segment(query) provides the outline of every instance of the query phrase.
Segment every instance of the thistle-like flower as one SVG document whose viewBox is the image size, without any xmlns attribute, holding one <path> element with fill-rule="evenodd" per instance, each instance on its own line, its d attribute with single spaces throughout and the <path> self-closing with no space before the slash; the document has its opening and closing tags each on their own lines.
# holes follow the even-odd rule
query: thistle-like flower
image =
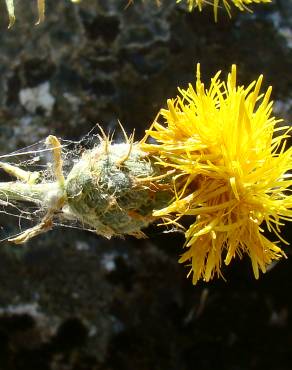
<svg viewBox="0 0 292 370">
<path fill-rule="evenodd" d="M 203 7 L 203 6 L 208 4 L 213 5 L 214 9 L 214 13 L 215 19 L 217 22 L 218 8 L 222 5 L 223 5 L 227 12 L 230 17 L 231 17 L 231 4 L 232 4 L 242 11 L 247 10 L 249 10 L 248 5 L 250 5 L 253 3 L 269 3 L 272 1 L 270 0 L 215 0 L 211 1 L 205 0 L 186 0 L 190 11 L 192 11 L 196 6 L 201 12 Z M 183 0 L 177 0 L 177 2 L 181 2 Z"/>
<path fill-rule="evenodd" d="M 292 196 L 289 188 L 292 184 L 290 171 L 292 166 L 292 148 L 286 149 L 286 142 L 289 137 L 289 127 L 277 124 L 281 121 L 272 116 L 271 86 L 265 93 L 260 93 L 263 75 L 246 87 L 236 85 L 236 68 L 234 64 L 226 82 L 220 80 L 220 71 L 211 80 L 210 88 L 206 89 L 200 78 L 200 68 L 198 64 L 196 86 L 189 85 L 187 89 L 179 89 L 180 94 L 176 99 L 168 100 L 168 109 L 162 109 L 158 117 L 150 128 L 141 144 L 143 149 L 156 156 L 161 166 L 176 170 L 173 180 L 174 198 L 167 207 L 154 212 L 154 216 L 163 217 L 166 223 L 177 223 L 182 216 L 191 216 L 194 221 L 185 233 L 186 239 L 185 250 L 179 262 L 190 262 L 192 278 L 194 285 L 201 277 L 207 282 L 216 275 L 221 276 L 222 260 L 227 266 L 234 257 L 249 254 L 255 278 L 259 278 L 259 270 L 265 273 L 267 265 L 285 255 L 279 244 L 288 244 L 279 233 L 284 221 L 292 221 Z M 149 137 L 156 140 L 156 144 L 144 144 Z M 263 231 L 273 233 L 268 240 Z M 280 241 L 274 241 L 275 237 Z"/>
</svg>

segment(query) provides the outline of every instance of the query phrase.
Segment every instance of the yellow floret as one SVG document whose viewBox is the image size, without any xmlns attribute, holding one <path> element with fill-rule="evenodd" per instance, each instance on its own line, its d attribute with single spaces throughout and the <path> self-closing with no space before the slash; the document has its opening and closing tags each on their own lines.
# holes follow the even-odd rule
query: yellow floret
<svg viewBox="0 0 292 370">
<path fill-rule="evenodd" d="M 200 68 L 198 64 L 196 88 L 190 84 L 186 90 L 179 89 L 180 95 L 176 99 L 168 100 L 168 109 L 162 109 L 158 118 L 153 124 L 141 144 L 143 149 L 156 156 L 161 166 L 175 169 L 174 184 L 175 197 L 168 207 L 156 211 L 153 215 L 162 217 L 168 222 L 176 222 L 183 216 L 193 217 L 194 221 L 185 234 L 186 238 L 185 251 L 179 262 L 190 262 L 194 284 L 201 278 L 208 281 L 215 275 L 221 275 L 222 259 L 227 266 L 237 254 L 240 258 L 245 252 L 250 256 L 255 277 L 259 277 L 259 270 L 265 273 L 267 265 L 285 255 L 278 243 L 288 243 L 280 236 L 280 228 L 284 221 L 292 221 L 292 199 L 289 188 L 292 184 L 291 176 L 288 172 L 292 167 L 292 148 L 285 149 L 286 141 L 289 136 L 289 127 L 277 126 L 278 121 L 272 116 L 271 87 L 264 93 L 260 93 L 263 75 L 246 87 L 236 85 L 236 65 L 233 66 L 226 82 L 219 80 L 220 71 L 211 80 L 210 88 L 206 89 L 200 78 Z M 275 235 L 280 241 L 272 242 L 263 235 L 264 227 Z M 156 140 L 156 144 L 144 144 L 149 136 Z"/>
</svg>

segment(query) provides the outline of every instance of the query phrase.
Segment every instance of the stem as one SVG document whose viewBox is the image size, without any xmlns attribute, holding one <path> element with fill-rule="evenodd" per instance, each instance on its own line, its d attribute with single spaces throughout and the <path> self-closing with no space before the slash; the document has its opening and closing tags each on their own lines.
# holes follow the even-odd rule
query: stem
<svg viewBox="0 0 292 370">
<path fill-rule="evenodd" d="M 49 199 L 48 194 L 59 191 L 59 184 L 55 182 L 51 183 L 31 184 L 24 183 L 16 181 L 17 182 L 4 182 L 0 183 L 0 201 L 8 202 L 13 201 L 19 201 L 28 202 L 43 206 L 46 205 L 46 199 Z"/>
</svg>

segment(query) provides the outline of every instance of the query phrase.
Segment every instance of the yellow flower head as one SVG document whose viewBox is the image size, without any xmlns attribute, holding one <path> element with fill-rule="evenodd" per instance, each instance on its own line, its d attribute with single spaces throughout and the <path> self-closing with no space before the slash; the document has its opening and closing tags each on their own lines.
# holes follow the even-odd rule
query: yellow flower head
<svg viewBox="0 0 292 370">
<path fill-rule="evenodd" d="M 275 127 L 279 121 L 272 116 L 271 87 L 264 93 L 260 93 L 263 75 L 246 87 L 236 85 L 236 68 L 234 64 L 226 82 L 220 80 L 220 71 L 211 80 L 210 88 L 206 89 L 200 79 L 200 68 L 198 64 L 196 88 L 190 84 L 186 90 L 179 89 L 180 95 L 176 99 L 168 100 L 168 109 L 162 109 L 157 119 L 150 128 L 141 144 L 143 149 L 156 156 L 161 166 L 175 169 L 174 188 L 175 196 L 169 206 L 153 213 L 168 222 L 177 222 L 179 218 L 186 215 L 194 218 L 194 222 L 185 233 L 186 238 L 185 251 L 179 262 L 190 261 L 193 284 L 201 278 L 208 282 L 215 275 L 221 275 L 222 259 L 227 266 L 233 258 L 247 253 L 251 259 L 254 274 L 257 279 L 260 271 L 265 272 L 267 265 L 285 255 L 276 241 L 271 241 L 263 235 L 264 227 L 282 242 L 288 244 L 280 235 L 280 228 L 285 220 L 292 221 L 292 197 L 289 192 L 289 188 L 292 184 L 291 176 L 288 172 L 292 166 L 292 148 L 285 150 L 286 141 L 289 136 L 289 128 L 283 126 Z M 144 144 L 149 136 L 156 140 L 156 144 Z"/>
<path fill-rule="evenodd" d="M 223 5 L 230 16 L 231 16 L 231 4 L 235 5 L 236 7 L 242 11 L 247 10 L 249 10 L 248 5 L 252 4 L 253 3 L 269 3 L 272 1 L 270 0 L 215 0 L 211 1 L 207 0 L 186 0 L 190 11 L 192 11 L 196 6 L 201 11 L 204 5 L 210 4 L 213 5 L 214 9 L 215 20 L 217 21 L 217 17 L 218 9 L 221 5 Z M 183 0 L 177 0 L 177 2 L 181 2 Z"/>
</svg>

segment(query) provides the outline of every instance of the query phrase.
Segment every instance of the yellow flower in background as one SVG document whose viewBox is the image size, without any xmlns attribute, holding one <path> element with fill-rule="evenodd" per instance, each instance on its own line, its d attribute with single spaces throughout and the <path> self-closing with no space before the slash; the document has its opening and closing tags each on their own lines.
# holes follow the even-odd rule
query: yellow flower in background
<svg viewBox="0 0 292 370">
<path fill-rule="evenodd" d="M 196 6 L 201 12 L 204 5 L 213 5 L 214 9 L 214 14 L 216 22 L 217 20 L 218 8 L 222 7 L 223 6 L 226 10 L 227 11 L 229 16 L 231 16 L 231 4 L 232 4 L 242 11 L 247 10 L 249 10 L 248 5 L 250 5 L 254 3 L 269 3 L 272 1 L 270 0 L 212 0 L 214 1 L 208 0 L 186 0 L 190 11 L 192 11 Z M 183 0 L 177 0 L 177 2 L 181 2 Z"/>
<path fill-rule="evenodd" d="M 183 216 L 190 216 L 195 220 L 185 232 L 186 240 L 184 253 L 179 262 L 190 262 L 193 284 L 202 278 L 207 282 L 216 275 L 221 276 L 222 260 L 227 266 L 235 256 L 249 255 L 255 277 L 259 277 L 259 270 L 265 273 L 267 265 L 285 255 L 279 246 L 280 242 L 288 244 L 280 235 L 280 228 L 284 221 L 292 221 L 292 199 L 289 188 L 292 184 L 291 176 L 288 172 L 292 167 L 292 148 L 286 149 L 286 141 L 289 137 L 290 128 L 278 125 L 279 121 L 272 116 L 271 87 L 264 93 L 260 93 L 263 75 L 246 87 L 236 85 L 236 68 L 234 64 L 226 82 L 220 80 L 220 71 L 211 80 L 210 88 L 206 89 L 200 78 L 200 64 L 197 68 L 197 80 L 195 88 L 190 84 L 186 90 L 179 89 L 180 94 L 176 99 L 168 100 L 168 109 L 163 109 L 141 142 L 142 148 L 156 157 L 161 166 L 177 170 L 173 180 L 174 198 L 168 207 L 155 211 L 154 215 L 164 218 L 165 222 L 178 224 L 178 220 Z M 153 144 L 144 143 L 150 137 L 157 141 Z M 272 234 L 269 239 L 263 233 L 265 229 Z"/>
<path fill-rule="evenodd" d="M 9 18 L 9 24 L 8 28 L 11 28 L 15 22 L 16 18 L 15 15 L 14 0 L 5 0 Z M 45 0 L 37 0 L 38 14 L 38 20 L 36 24 L 38 24 L 44 20 L 45 12 Z"/>
<path fill-rule="evenodd" d="M 11 28 L 15 22 L 16 18 L 15 15 L 14 0 L 5 0 L 9 18 L 9 24 L 8 28 Z M 35 23 L 38 24 L 44 21 L 45 15 L 45 0 L 34 0 L 32 0 L 36 2 L 37 1 L 38 13 L 38 21 Z M 81 0 L 71 0 L 71 2 L 76 3 L 77 3 Z"/>
<path fill-rule="evenodd" d="M 186 0 L 188 5 L 189 10 L 192 11 L 196 7 L 201 11 L 204 5 L 212 5 L 214 8 L 214 12 L 215 20 L 217 21 L 218 8 L 223 5 L 230 16 L 231 16 L 231 8 L 230 4 L 233 4 L 242 11 L 245 10 L 250 10 L 247 6 L 253 3 L 268 3 L 272 1 L 270 0 L 210 0 Z M 12 27 L 15 22 L 16 17 L 15 16 L 14 0 L 5 0 L 8 13 L 9 17 L 9 24 L 8 28 Z M 37 2 L 38 12 L 38 20 L 36 24 L 43 22 L 45 17 L 45 0 L 33 0 Z M 76 3 L 80 2 L 82 0 L 71 0 L 71 2 Z M 133 2 L 133 0 L 129 0 L 128 5 Z M 155 1 L 159 4 L 161 2 L 158 0 Z M 181 0 L 176 0 L 178 4 Z"/>
</svg>

